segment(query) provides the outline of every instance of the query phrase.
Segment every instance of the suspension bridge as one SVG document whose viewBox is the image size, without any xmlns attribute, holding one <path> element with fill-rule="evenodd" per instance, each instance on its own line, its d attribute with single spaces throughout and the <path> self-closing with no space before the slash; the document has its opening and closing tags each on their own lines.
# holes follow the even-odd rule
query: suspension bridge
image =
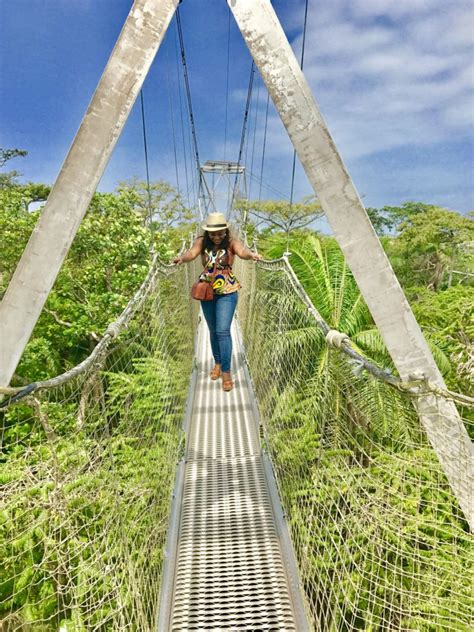
<svg viewBox="0 0 474 632">
<path fill-rule="evenodd" d="M 230 0 L 230 6 L 362 292 L 401 377 L 366 359 L 343 331 L 332 330 L 319 313 L 291 266 L 291 256 L 260 262 L 239 261 L 236 273 L 242 284 L 233 336 L 236 388 L 228 394 L 208 379 L 210 356 L 197 304 L 189 300 L 189 291 L 200 270 L 195 266 L 172 266 L 154 258 L 146 278 L 117 320 L 111 323 L 88 358 L 59 377 L 16 388 L 7 385 L 119 133 L 178 3 L 138 0 L 134 7 L 34 234 L 2 303 L 2 361 L 3 427 L 8 459 L 3 478 L 1 521 L 6 544 L 0 594 L 6 630 L 291 630 L 469 630 L 473 622 L 472 575 L 472 399 L 447 390 L 326 128 L 278 22 L 267 0 Z M 205 187 L 195 132 L 193 136 L 200 188 Z M 126 80 L 134 87 L 124 96 L 114 89 Z M 237 163 L 232 163 L 232 174 L 242 171 L 242 141 Z"/>
</svg>

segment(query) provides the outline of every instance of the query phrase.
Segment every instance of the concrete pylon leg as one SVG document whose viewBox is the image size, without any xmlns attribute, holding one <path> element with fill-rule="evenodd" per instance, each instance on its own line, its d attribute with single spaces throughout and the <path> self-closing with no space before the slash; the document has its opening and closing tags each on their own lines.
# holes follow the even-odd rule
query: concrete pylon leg
<svg viewBox="0 0 474 632">
<path fill-rule="evenodd" d="M 0 306 L 0 386 L 8 385 L 37 320 L 112 152 L 178 4 L 180 0 L 135 0 L 135 1 L 62 168 Z"/>
<path fill-rule="evenodd" d="M 418 325 L 347 171 L 269 0 L 227 0 L 250 51 L 290 137 L 301 162 L 318 198 L 394 362 L 403 379 L 414 373 L 422 373 L 432 381 L 444 387 L 444 382 Z M 421 420 L 462 509 L 473 529 L 474 525 L 473 488 L 473 446 L 454 404 L 441 398 L 430 395 L 418 399 L 416 403 Z"/>
</svg>

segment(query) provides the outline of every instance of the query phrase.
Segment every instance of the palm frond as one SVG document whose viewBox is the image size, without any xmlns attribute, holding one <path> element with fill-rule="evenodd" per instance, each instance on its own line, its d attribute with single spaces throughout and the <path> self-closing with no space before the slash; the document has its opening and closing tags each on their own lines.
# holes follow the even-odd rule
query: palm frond
<svg viewBox="0 0 474 632">
<path fill-rule="evenodd" d="M 446 354 L 430 335 L 425 332 L 424 335 L 436 363 L 443 376 L 449 374 L 453 368 L 450 360 Z"/>
<path fill-rule="evenodd" d="M 340 328 L 351 337 L 358 332 L 363 330 L 373 323 L 371 315 L 361 293 L 359 293 L 347 308 L 341 316 Z"/>
<path fill-rule="evenodd" d="M 354 333 L 351 337 L 351 341 L 361 349 L 367 355 L 372 358 L 379 356 L 386 357 L 388 361 L 389 355 L 382 337 L 378 329 L 374 327 L 372 328 Z"/>
</svg>

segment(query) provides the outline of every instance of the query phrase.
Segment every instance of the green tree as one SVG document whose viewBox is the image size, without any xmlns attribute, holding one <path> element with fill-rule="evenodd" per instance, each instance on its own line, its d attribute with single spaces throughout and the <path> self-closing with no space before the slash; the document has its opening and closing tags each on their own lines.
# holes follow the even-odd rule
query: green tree
<svg viewBox="0 0 474 632">
<path fill-rule="evenodd" d="M 445 374 L 445 378 L 449 387 L 454 390 L 465 393 L 471 393 L 474 387 L 474 324 L 472 316 L 473 312 L 473 287 L 457 284 L 438 292 L 422 287 L 410 288 L 407 293 L 418 322 L 427 336 L 441 349 L 449 360 L 449 369 Z"/>
<path fill-rule="evenodd" d="M 381 208 L 367 207 L 366 211 L 377 234 L 381 236 L 395 232 L 401 223 L 416 215 L 422 214 L 437 207 L 420 202 L 409 201 L 404 203 L 400 207 L 386 205 Z"/>
<path fill-rule="evenodd" d="M 181 196 L 175 188 L 164 180 L 150 183 L 149 188 L 145 181 L 133 179 L 129 181 L 121 182 L 118 187 L 118 194 L 128 194 L 134 209 L 143 219 L 143 223 L 160 232 L 167 231 L 178 224 L 189 221 L 193 218 L 193 212 L 185 206 Z"/>
<path fill-rule="evenodd" d="M 290 240 L 290 263 L 313 303 L 323 318 L 330 327 L 347 334 L 358 351 L 382 367 L 390 368 L 392 372 L 397 373 L 383 341 L 351 272 L 335 239 L 308 234 L 294 234 Z M 339 399 L 351 391 L 354 380 L 353 367 L 348 362 L 341 362 L 339 354 L 331 353 L 324 341 L 320 340 L 311 353 L 317 357 L 313 365 L 318 367 L 317 371 L 310 379 L 313 391 L 323 387 L 317 381 L 329 374 L 334 383 L 335 399 Z M 379 420 L 381 429 L 387 430 L 386 423 L 394 423 L 386 417 L 386 407 L 392 395 L 388 390 L 383 403 L 376 383 L 365 378 L 357 381 L 357 399 L 361 404 L 362 409 L 366 406 L 371 418 Z M 424 332 L 436 361 L 442 373 L 447 374 L 451 369 L 449 358 L 430 330 L 426 328 Z M 278 258 L 283 254 L 287 244 L 286 237 L 280 233 L 266 242 L 265 258 Z M 303 338 L 310 333 L 306 328 L 300 332 Z"/>
<path fill-rule="evenodd" d="M 0 148 L 0 169 L 2 169 L 8 161 L 13 159 L 17 157 L 22 157 L 26 156 L 28 152 L 26 150 L 12 149 L 6 149 Z M 10 172 L 0 173 L 0 188 L 7 188 L 15 185 L 18 177 L 22 174 L 15 170 Z"/>
<path fill-rule="evenodd" d="M 11 187 L 0 188 L 0 233 L 2 240 L 0 263 L 0 298 L 2 297 L 37 220 L 38 213 L 27 213 L 31 198 L 30 194 L 26 187 L 15 186 Z"/>
<path fill-rule="evenodd" d="M 370 220 L 376 232 L 380 236 L 389 233 L 393 230 L 395 223 L 392 217 L 389 216 L 383 209 L 379 209 L 371 207 L 367 207 L 366 210 Z"/>
<path fill-rule="evenodd" d="M 329 326 L 347 334 L 358 351 L 381 366 L 395 369 L 378 330 L 375 326 L 370 313 L 350 270 L 336 241 L 332 238 L 295 234 L 290 239 L 289 246 L 291 253 L 289 260 L 294 270 L 316 308 Z M 305 405 L 314 400 L 313 392 L 326 392 L 327 396 L 324 406 L 330 405 L 341 411 L 341 424 L 346 423 L 342 412 L 348 405 L 348 399 L 356 400 L 361 418 L 370 418 L 383 434 L 388 432 L 393 420 L 386 416 L 394 402 L 390 400 L 393 395 L 388 390 L 384 401 L 380 397 L 379 384 L 360 375 L 354 365 L 329 348 L 321 334 L 314 337 L 314 330 L 304 327 L 298 332 L 292 332 L 289 341 L 290 347 L 297 342 L 308 346 L 306 355 L 312 358 L 310 374 L 304 380 L 306 384 L 305 392 L 309 398 Z M 280 233 L 268 241 L 265 258 L 279 258 L 286 248 L 286 237 Z M 393 425 L 390 431 L 394 437 L 397 429 Z M 295 351 L 290 348 L 284 351 L 290 355 Z"/>
<path fill-rule="evenodd" d="M 75 364 L 91 351 L 109 322 L 118 315 L 140 284 L 149 266 L 152 246 L 162 259 L 168 260 L 176 250 L 181 234 L 171 223 L 183 218 L 186 212 L 173 188 L 162 182 L 154 185 L 157 219 L 152 231 L 144 215 L 143 189 L 123 186 L 115 193 L 96 193 L 75 238 L 20 363 L 15 377 L 16 383 L 49 377 Z M 4 294 L 41 211 L 27 212 L 31 202 L 44 200 L 50 191 L 48 186 L 30 183 L 0 189 L 0 229 L 3 239 L 0 267 L 0 297 Z"/>
<path fill-rule="evenodd" d="M 474 223 L 471 218 L 439 207 L 430 207 L 423 211 L 409 216 L 398 225 L 398 235 L 388 243 L 388 252 L 400 280 L 405 287 L 422 285 L 436 291 L 459 281 L 461 277 L 453 278 L 453 271 L 465 270 L 468 274 L 474 272 L 473 262 Z"/>
<path fill-rule="evenodd" d="M 415 216 L 426 213 L 437 206 L 417 201 L 408 201 L 399 206 L 385 206 L 381 208 L 382 213 L 392 220 L 395 226 Z"/>
<path fill-rule="evenodd" d="M 28 152 L 26 150 L 12 149 L 6 149 L 0 148 L 0 168 L 3 168 L 6 163 L 10 160 L 17 157 L 22 157 L 26 156 Z"/>
<path fill-rule="evenodd" d="M 78 362 L 92 350 L 108 323 L 118 315 L 143 279 L 150 264 L 151 233 L 142 224 L 141 217 L 131 206 L 127 191 L 119 194 L 105 193 L 95 194 L 88 210 L 46 303 L 43 312 L 34 330 L 32 343 L 41 339 L 47 342 L 49 349 L 61 350 L 56 369 L 59 373 L 64 367 Z M 30 356 L 28 346 L 17 372 L 22 375 L 27 373 L 30 378 L 35 377 L 32 364 L 28 362 Z M 34 363 L 37 367 L 39 359 L 35 356 Z"/>
<path fill-rule="evenodd" d="M 95 194 L 49 297 L 19 366 L 15 378 L 17 383 L 50 377 L 79 362 L 94 346 L 109 322 L 118 315 L 141 282 L 149 266 L 152 241 L 163 258 L 172 255 L 159 233 L 151 234 L 150 230 L 143 226 L 142 216 L 134 209 L 134 193 L 124 190 L 117 194 L 109 193 Z M 0 267 L 0 294 L 4 293 L 41 211 L 30 213 L 26 210 L 33 197 L 48 189 L 39 185 L 31 185 L 0 189 L 0 231 L 4 239 Z"/>
<path fill-rule="evenodd" d="M 254 200 L 238 200 L 236 204 L 236 208 L 240 215 L 242 225 L 246 224 L 249 216 L 255 219 L 257 225 L 261 224 L 266 227 L 272 232 L 280 230 L 285 232 L 288 235 L 291 231 L 301 229 L 307 226 L 323 215 L 320 204 L 313 196 L 311 196 L 291 205 L 287 201 L 277 200 L 266 200 L 262 201 Z"/>
</svg>

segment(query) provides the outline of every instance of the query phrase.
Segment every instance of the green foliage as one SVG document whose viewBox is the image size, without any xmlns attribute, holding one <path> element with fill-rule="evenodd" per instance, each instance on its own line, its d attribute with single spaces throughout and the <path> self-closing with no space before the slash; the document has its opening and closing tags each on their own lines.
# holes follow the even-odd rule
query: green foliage
<svg viewBox="0 0 474 632">
<path fill-rule="evenodd" d="M 407 203 L 400 207 L 383 207 L 385 212 L 391 214 L 398 232 L 395 236 L 384 238 L 384 245 L 397 275 L 403 285 L 416 317 L 426 337 L 438 365 L 451 389 L 467 393 L 472 390 L 472 343 L 474 330 L 472 324 L 474 257 L 474 224 L 472 217 L 463 215 L 434 206 L 418 203 Z"/>
<path fill-rule="evenodd" d="M 457 280 L 452 278 L 452 270 L 474 272 L 472 243 L 474 239 L 474 222 L 469 218 L 454 212 L 436 207 L 431 207 L 425 211 L 410 216 L 398 225 L 399 235 L 389 243 L 388 252 L 394 264 L 397 275 L 404 286 L 425 286 L 436 291 L 445 288 Z"/>
<path fill-rule="evenodd" d="M 0 619 L 7 629 L 41 629 L 47 632 L 59 630 L 117 629 L 117 625 L 143 630 L 152 629 L 155 623 L 172 484 L 183 440 L 180 425 L 184 410 L 191 364 L 192 341 L 191 328 L 183 327 L 183 320 L 189 309 L 187 295 L 179 304 L 176 299 L 177 280 L 161 279 L 157 294 L 151 295 L 106 357 L 103 371 L 96 370 L 76 379 L 65 388 L 47 393 L 35 405 L 21 404 L 10 408 L 2 415 L 5 462 L 0 465 L 0 481 L 4 488 L 5 510 L 0 513 L 0 544 L 4 563 L 0 573 Z"/>
<path fill-rule="evenodd" d="M 423 287 L 410 288 L 408 295 L 418 321 L 426 334 L 449 359 L 451 369 L 445 374 L 449 388 L 467 393 L 472 391 L 474 378 L 472 344 L 474 337 L 473 306 L 473 288 L 468 286 L 456 285 L 436 293 Z"/>
<path fill-rule="evenodd" d="M 95 194 L 51 292 L 15 375 L 14 384 L 45 378 L 61 372 L 81 361 L 92 349 L 109 322 L 115 319 L 141 283 L 150 264 L 150 251 L 152 244 L 161 258 L 167 260 L 174 254 L 180 239 L 179 231 L 171 223 L 186 219 L 189 213 L 172 187 L 163 182 L 151 183 L 151 198 L 153 206 L 152 232 L 146 214 L 148 208 L 144 183 L 121 184 L 117 193 L 99 193 Z M 30 202 L 44 200 L 50 191 L 47 186 L 30 184 L 0 189 L 0 232 L 4 238 L 0 263 L 0 296 L 4 293 L 41 212 L 28 212 Z"/>
<path fill-rule="evenodd" d="M 373 226 L 377 234 L 380 236 L 384 235 L 394 229 L 394 219 L 383 209 L 379 209 L 371 207 L 367 207 L 366 211 Z"/>
<path fill-rule="evenodd" d="M 14 149 L 6 149 L 0 148 L 0 169 L 3 168 L 8 161 L 17 157 L 22 157 L 26 156 L 28 152 L 24 150 Z M 9 171 L 11 172 L 0 173 L 0 190 L 3 188 L 8 188 L 14 186 L 16 183 L 17 179 L 21 174 L 16 171 Z"/>
<path fill-rule="evenodd" d="M 142 224 L 141 218 L 133 210 L 129 193 L 118 194 L 96 194 L 84 219 L 48 299 L 18 368 L 16 379 L 31 381 L 59 373 L 80 361 L 89 353 L 108 324 L 118 315 L 141 282 L 149 266 L 151 241 L 151 234 Z M 31 188 L 23 187 L 0 191 L 0 229 L 6 237 L 6 246 L 2 253 L 1 275 L 2 289 L 6 288 L 40 212 L 28 213 L 26 201 L 31 199 Z"/>
<path fill-rule="evenodd" d="M 148 577 L 157 579 L 160 575 L 169 501 L 169 481 L 173 479 L 174 463 L 165 457 L 177 449 L 178 434 L 170 435 L 170 427 L 163 429 L 160 440 L 160 418 L 155 416 L 156 430 L 146 445 L 136 437 L 125 434 L 92 445 L 83 432 L 75 438 L 68 436 L 49 450 L 39 446 L 29 454 L 29 468 L 24 468 L 23 459 L 11 458 L 9 463 L 10 485 L 15 475 L 18 489 L 1 516 L 0 539 L 4 562 L 0 577 L 1 616 L 13 612 L 22 622 L 51 620 L 45 630 L 58 629 L 60 619 L 72 625 L 78 616 L 85 629 L 90 629 L 108 618 L 113 619 L 118 600 L 127 609 L 132 608 L 141 584 L 131 584 L 128 577 L 132 563 L 146 572 Z M 32 466 L 36 469 L 34 485 L 28 484 Z M 94 462 L 88 459 L 92 450 L 98 456 Z M 112 598 L 118 586 L 122 595 Z M 103 571 L 110 565 L 114 569 L 113 573 Z"/>
<path fill-rule="evenodd" d="M 257 343 L 249 348 L 249 359 L 260 368 L 253 373 L 268 442 L 314 620 L 321 629 L 467 630 L 472 616 L 468 529 L 411 406 L 398 392 L 366 376 L 327 345 L 299 300 L 282 290 L 281 277 L 269 272 L 259 287 L 249 329 Z M 0 573 L 0 618 L 5 629 L 85 631 L 113 629 L 114 623 L 145 631 L 155 624 L 158 586 L 175 463 L 183 443 L 179 425 L 186 397 L 192 340 L 182 332 L 189 308 L 175 280 L 162 280 L 158 300 L 147 302 L 104 361 L 104 370 L 90 373 L 60 392 L 12 407 L 0 417 L 4 455 L 0 470 L 7 506 L 0 513 L 0 542 L 4 563 Z M 78 363 L 88 354 L 107 325 L 120 312 L 148 270 L 152 244 L 166 259 L 189 228 L 175 225 L 188 217 L 176 192 L 164 182 L 153 185 L 150 200 L 143 182 L 122 185 L 116 193 L 95 195 L 18 370 L 17 383 L 48 377 Z M 373 211 L 377 230 L 386 232 L 385 245 L 438 362 L 452 388 L 467 392 L 472 374 L 472 291 L 467 278 L 452 276 L 452 270 L 471 270 L 467 246 L 472 240 L 472 221 L 431 205 L 408 203 Z M 289 245 L 292 266 L 319 312 L 332 327 L 348 333 L 361 352 L 384 366 L 392 366 L 384 345 L 335 240 L 302 230 L 288 230 L 314 220 L 319 211 L 315 202 L 290 207 L 272 203 L 240 207 L 267 225 L 261 245 L 266 257 L 280 257 Z M 31 202 L 46 199 L 48 187 L 12 184 L 0 189 L 0 232 L 4 238 L 0 266 L 0 292 L 4 292 L 40 212 L 28 213 Z M 285 312 L 285 323 L 275 317 Z"/>
<path fill-rule="evenodd" d="M 366 305 L 335 239 L 295 230 L 288 240 L 284 234 L 275 234 L 261 242 L 260 246 L 267 258 L 279 258 L 289 246 L 291 264 L 315 306 L 329 325 L 348 334 L 359 350 L 382 366 L 394 368 L 380 334 L 373 321 Z M 454 390 L 469 392 L 472 387 L 468 382 L 472 367 L 472 287 L 453 283 L 451 286 L 437 292 L 418 286 L 413 287 L 407 286 L 407 295 L 440 370 Z M 418 232 L 422 233 L 420 226 L 430 222 L 433 214 L 439 219 L 443 227 L 450 226 L 450 230 L 461 243 L 470 236 L 472 221 L 457 214 L 430 207 L 421 209 L 413 216 Z M 403 241 L 405 237 L 403 231 L 399 237 L 391 238 L 387 248 L 395 266 L 400 265 L 410 277 L 407 283 L 413 283 L 418 275 L 412 269 L 419 256 L 419 251 L 407 252 L 402 264 L 398 264 L 397 252 L 405 248 Z M 458 248 L 463 263 L 458 260 L 457 265 L 467 267 L 470 261 L 463 250 Z M 437 225 L 429 231 L 445 233 Z M 420 242 L 422 248 L 433 249 Z M 403 278 L 403 271 L 397 270 L 398 274 Z"/>
<path fill-rule="evenodd" d="M 0 467 L 6 509 L 0 515 L 0 543 L 3 564 L 0 574 L 0 621 L 5 629 L 65 630 L 114 629 L 114 622 L 133 621 L 137 629 L 150 629 L 154 626 L 172 484 L 182 439 L 180 428 L 189 378 L 192 342 L 182 323 L 190 315 L 186 293 L 181 308 L 176 301 L 176 280 L 161 279 L 159 304 L 150 300 L 104 358 L 104 372 L 84 375 L 66 387 L 43 394 L 35 405 L 21 403 L 0 414 L 3 455 Z M 149 267 L 152 244 L 163 259 L 173 254 L 165 233 L 150 230 L 140 211 L 138 192 L 124 188 L 115 194 L 95 194 L 15 375 L 15 384 L 51 377 L 80 362 L 89 354 L 109 322 L 116 318 L 141 283 Z M 6 237 L 1 259 L 1 289 L 4 293 L 41 211 L 28 213 L 30 202 L 45 198 L 49 189 L 36 184 L 0 189 L 0 230 Z M 168 217 L 164 200 L 161 210 Z"/>
<path fill-rule="evenodd" d="M 22 157 L 26 156 L 28 152 L 24 150 L 14 149 L 6 149 L 0 148 L 0 168 L 3 168 L 6 163 L 10 160 L 17 157 Z"/>
<path fill-rule="evenodd" d="M 337 243 L 334 239 L 299 233 L 292 235 L 288 244 L 291 254 L 289 260 L 298 277 L 318 311 L 330 327 L 346 333 L 373 359 L 386 364 L 390 363 L 388 354 L 373 323 L 371 316 Z M 287 243 L 285 237 L 281 235 L 268 240 L 265 245 L 265 256 L 271 258 L 279 258 L 286 249 Z"/>
<path fill-rule="evenodd" d="M 307 582 L 318 608 L 313 615 L 323 630 L 329 613 L 332 626 L 336 629 L 380 630 L 395 627 L 406 630 L 429 631 L 439 629 L 467 630 L 471 614 L 470 565 L 471 548 L 452 495 L 445 485 L 434 454 L 429 448 L 403 452 L 403 457 L 386 453 L 375 454 L 368 468 L 348 468 L 348 451 L 341 450 L 321 451 L 313 478 L 317 485 L 288 490 L 295 539 L 310 543 L 305 558 L 300 560 L 303 582 Z M 312 507 L 313 523 L 308 522 L 306 515 L 308 503 Z M 333 582 L 339 586 L 334 590 Z"/>
<path fill-rule="evenodd" d="M 146 182 L 135 179 L 120 183 L 118 189 L 120 195 L 126 194 L 134 210 L 141 216 L 143 223 L 149 225 L 154 231 L 166 232 L 176 225 L 193 220 L 193 212 L 185 207 L 183 200 L 177 190 L 167 182 L 162 180 L 151 183 L 149 187 Z"/>
<path fill-rule="evenodd" d="M 298 560 L 302 580 L 317 629 L 366 630 L 400 629 L 427 632 L 444 629 L 467 630 L 472 616 L 471 583 L 472 544 L 469 539 L 468 527 L 409 400 L 391 388 L 364 375 L 324 343 L 322 336 L 292 301 L 292 292 L 269 272 L 262 273 L 258 292 L 263 298 L 254 307 L 256 314 L 246 331 L 252 342 L 246 341 L 267 440 Z M 289 239 L 290 263 L 319 312 L 330 326 L 348 333 L 361 352 L 384 366 L 392 366 L 383 343 L 334 239 L 294 232 Z M 462 390 L 469 363 L 466 346 L 472 335 L 472 290 L 460 284 L 440 291 L 424 288 L 409 288 L 409 296 L 438 364 L 453 386 Z M 261 244 L 266 258 L 278 258 L 287 248 L 287 235 L 273 234 Z M 419 226 L 433 217 L 434 209 L 420 208 L 412 221 Z M 460 219 L 443 216 L 443 221 Z"/>
<path fill-rule="evenodd" d="M 16 266 L 27 243 L 38 217 L 38 213 L 28 213 L 29 196 L 23 187 L 15 187 L 13 188 L 0 188 L 0 233 L 2 237 L 2 244 L 0 262 L 0 297 L 4 294 Z"/>
<path fill-rule="evenodd" d="M 301 200 L 303 201 L 290 205 L 288 202 L 280 200 L 238 200 L 235 206 L 238 213 L 240 213 L 240 223 L 245 227 L 250 216 L 254 219 L 256 224 L 266 226 L 270 231 L 281 230 L 288 234 L 291 230 L 297 230 L 306 227 L 322 215 L 322 211 L 319 202 L 312 197 Z"/>
<path fill-rule="evenodd" d="M 418 215 L 423 214 L 438 207 L 424 203 L 408 201 L 404 203 L 399 207 L 389 206 L 385 206 L 380 209 L 369 207 L 366 210 L 373 225 L 375 230 L 380 236 L 391 232 L 398 228 L 400 224 Z"/>
</svg>

